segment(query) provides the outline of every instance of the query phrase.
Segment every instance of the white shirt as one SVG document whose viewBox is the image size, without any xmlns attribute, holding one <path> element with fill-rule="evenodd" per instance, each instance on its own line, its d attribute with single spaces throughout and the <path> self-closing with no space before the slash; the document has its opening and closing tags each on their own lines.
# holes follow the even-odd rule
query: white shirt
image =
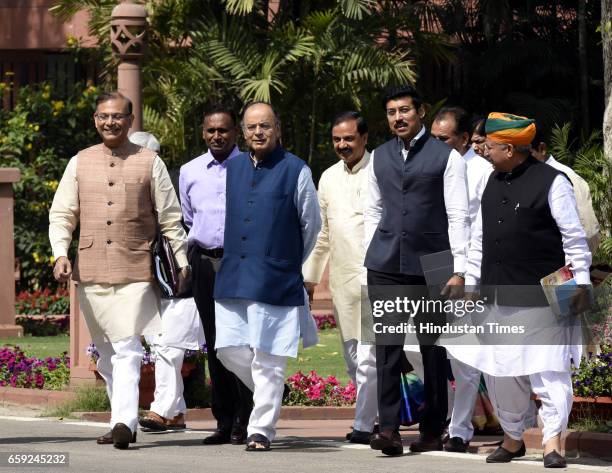
<svg viewBox="0 0 612 473">
<path fill-rule="evenodd" d="M 463 156 L 466 163 L 466 172 L 468 189 L 469 207 L 469 211 L 471 226 L 472 228 L 475 223 L 483 193 L 488 181 L 490 175 L 493 170 L 491 163 L 477 154 L 471 147 Z"/>
<path fill-rule="evenodd" d="M 448 222 L 448 232 L 451 249 L 453 255 L 455 272 L 465 272 L 470 229 L 468 194 L 466 178 L 466 163 L 460 154 L 456 150 L 451 150 L 444 173 L 444 198 Z M 381 219 L 383 208 L 382 198 L 374 170 L 375 153 L 372 151 L 368 172 L 368 193 L 364 215 L 365 234 L 364 239 L 364 246 L 367 251 L 369 245 Z M 425 132 L 425 127 L 422 127 L 418 134 L 411 140 L 410 149 L 416 142 Z M 401 153 L 406 161 L 408 154 L 408 150 L 404 148 Z"/>
<path fill-rule="evenodd" d="M 588 183 L 580 176 L 569 167 L 558 162 L 551 154 L 545 162 L 545 163 L 558 170 L 565 173 L 572 183 L 576 200 L 578 213 L 581 223 L 586 233 L 588 245 L 592 254 L 594 254 L 599 246 L 600 242 L 599 231 L 599 223 L 593 209 L 590 191 Z"/>
<path fill-rule="evenodd" d="M 587 244 L 585 232 L 579 220 L 574 192 L 570 182 L 563 176 L 558 175 L 553 181 L 548 194 L 548 203 L 553 217 L 562 236 L 562 241 L 566 264 L 571 264 L 573 273 L 577 284 L 590 284 L 589 268 L 591 263 L 591 254 Z M 480 209 L 477 216 L 468 256 L 465 286 L 478 286 L 481 276 L 482 250 L 482 209 Z"/>
</svg>

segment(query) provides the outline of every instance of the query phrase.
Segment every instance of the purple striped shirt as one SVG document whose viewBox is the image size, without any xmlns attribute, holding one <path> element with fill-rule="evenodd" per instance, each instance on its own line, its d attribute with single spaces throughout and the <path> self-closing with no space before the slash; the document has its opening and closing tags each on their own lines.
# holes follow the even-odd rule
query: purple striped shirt
<svg viewBox="0 0 612 473">
<path fill-rule="evenodd" d="M 181 204 L 184 221 L 189 230 L 188 235 L 189 246 L 195 243 L 201 247 L 209 249 L 223 247 L 225 223 L 226 195 L 226 178 L 227 164 L 229 160 L 241 153 L 236 145 L 226 160 L 220 163 L 215 159 L 209 151 L 183 165 L 180 170 L 179 185 Z"/>
</svg>

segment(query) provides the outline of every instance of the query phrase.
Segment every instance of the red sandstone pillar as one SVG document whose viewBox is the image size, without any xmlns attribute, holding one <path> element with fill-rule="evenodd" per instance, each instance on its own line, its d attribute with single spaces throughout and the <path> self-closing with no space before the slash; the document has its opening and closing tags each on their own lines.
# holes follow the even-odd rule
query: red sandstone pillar
<svg viewBox="0 0 612 473">
<path fill-rule="evenodd" d="M 23 328 L 15 323 L 15 314 L 14 310 L 15 298 L 15 286 L 14 231 L 14 218 L 13 214 L 14 204 L 12 184 L 20 180 L 20 171 L 16 168 L 0 168 L 0 337 L 23 337 Z"/>
<path fill-rule="evenodd" d="M 111 40 L 113 51 L 121 61 L 118 67 L 118 90 L 132 100 L 133 106 L 134 120 L 130 132 L 142 131 L 142 107 L 141 60 L 143 56 L 145 47 L 146 21 L 147 12 L 143 6 L 125 2 L 118 5 L 113 9 L 111 17 Z"/>
</svg>

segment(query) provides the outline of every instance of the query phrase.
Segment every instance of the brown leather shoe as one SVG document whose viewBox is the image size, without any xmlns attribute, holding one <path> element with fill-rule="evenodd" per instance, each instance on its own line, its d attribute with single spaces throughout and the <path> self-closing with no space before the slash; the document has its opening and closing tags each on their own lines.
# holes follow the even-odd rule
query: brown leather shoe
<svg viewBox="0 0 612 473">
<path fill-rule="evenodd" d="M 97 444 L 113 444 L 112 429 L 105 434 L 101 436 L 96 439 Z M 131 440 L 130 443 L 136 443 L 136 432 L 134 432 Z"/>
<path fill-rule="evenodd" d="M 441 437 L 437 436 L 432 436 L 427 434 L 421 433 L 419 439 L 420 440 L 411 443 L 410 447 L 410 451 L 414 452 L 443 451 L 443 446 L 442 442 Z"/>
<path fill-rule="evenodd" d="M 176 416 L 175 416 L 171 419 L 165 419 L 165 424 L 167 429 L 172 430 L 179 430 L 186 429 L 186 426 L 183 413 L 181 413 Z"/>
<path fill-rule="evenodd" d="M 145 416 L 139 419 L 139 423 L 145 431 L 167 431 L 167 424 L 166 426 L 167 419 L 152 411 L 149 411 Z"/>
<path fill-rule="evenodd" d="M 384 429 L 382 432 L 373 434 L 370 440 L 370 447 L 375 450 L 381 450 L 383 454 L 391 456 L 399 455 L 403 455 L 403 447 L 401 437 L 398 431 L 390 429 Z"/>
<path fill-rule="evenodd" d="M 120 449 L 127 449 L 132 438 L 133 438 L 133 434 L 129 427 L 122 423 L 116 423 L 112 430 L 112 434 L 113 444 L 115 448 Z"/>
</svg>

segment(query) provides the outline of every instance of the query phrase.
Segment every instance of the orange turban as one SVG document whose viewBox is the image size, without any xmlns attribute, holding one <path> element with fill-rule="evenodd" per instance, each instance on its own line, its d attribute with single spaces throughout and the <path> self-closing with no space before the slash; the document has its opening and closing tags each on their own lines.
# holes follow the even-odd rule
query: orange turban
<svg viewBox="0 0 612 473">
<path fill-rule="evenodd" d="M 491 112 L 486 121 L 485 128 L 486 136 L 497 142 L 505 143 L 515 145 L 530 145 L 534 138 L 536 133 L 535 120 L 524 117 L 506 113 Z"/>
</svg>

